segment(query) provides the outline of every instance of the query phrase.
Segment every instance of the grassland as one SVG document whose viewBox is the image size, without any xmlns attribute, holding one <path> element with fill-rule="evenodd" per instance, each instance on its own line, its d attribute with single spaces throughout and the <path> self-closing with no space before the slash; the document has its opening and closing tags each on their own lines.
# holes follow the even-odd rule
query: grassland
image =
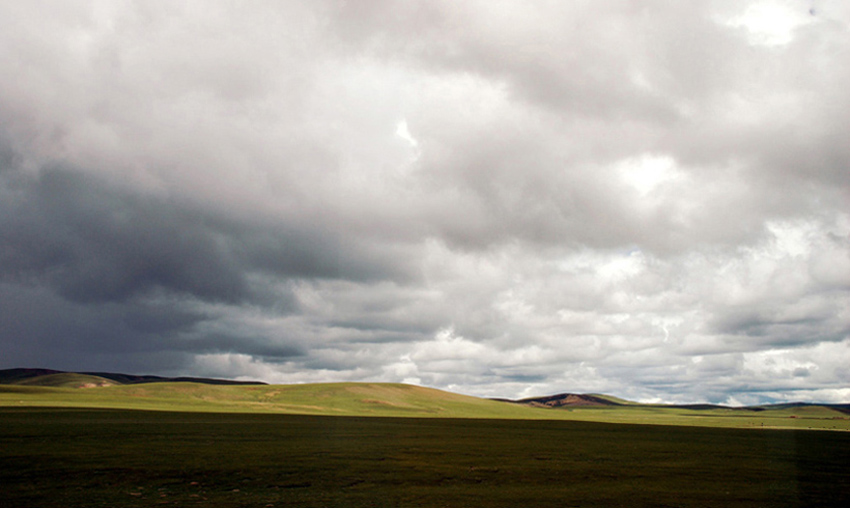
<svg viewBox="0 0 850 508">
<path fill-rule="evenodd" d="M 545 409 L 471 397 L 404 384 L 220 385 L 185 383 L 116 384 L 95 376 L 57 373 L 0 385 L 0 482 L 3 507 L 140 507 L 144 506 L 259 507 L 406 507 L 601 506 L 726 506 L 735 507 L 850 506 L 850 432 L 815 432 L 814 430 L 850 430 L 849 416 L 827 407 L 807 406 L 755 411 L 714 408 L 701 410 L 628 404 L 616 406 Z"/>
<path fill-rule="evenodd" d="M 105 409 L 0 407 L 0 477 L 4 508 L 30 507 L 181 506 L 218 507 L 380 507 L 631 506 L 715 506 L 738 507 L 850 506 L 850 433 L 702 428 L 536 420 L 425 418 L 373 418 L 267 414 L 140 411 Z"/>
<path fill-rule="evenodd" d="M 561 418 L 576 421 L 636 424 L 691 426 L 723 428 L 756 429 L 798 429 L 840 431 L 850 431 L 850 416 L 822 406 L 808 406 L 780 409 L 770 409 L 759 412 L 735 409 L 692 409 L 658 406 L 635 405 L 622 407 L 580 408 L 561 410 L 568 413 Z"/>
<path fill-rule="evenodd" d="M 100 386 L 85 388 L 74 388 L 81 385 L 91 386 L 96 380 L 69 375 L 43 376 L 25 384 L 0 385 L 0 407 L 61 407 L 240 413 L 272 413 L 341 416 L 458 418 L 540 419 L 710 427 L 810 429 L 850 431 L 850 415 L 822 406 L 810 406 L 752 411 L 719 408 L 707 409 L 693 409 L 627 404 L 615 406 L 547 409 L 530 407 L 466 396 L 428 388 L 401 384 L 367 383 L 338 383 L 295 385 L 260 385 L 236 386 L 189 383 L 158 383 Z"/>
<path fill-rule="evenodd" d="M 504 403 L 411 385 L 382 383 L 339 383 L 292 385 L 227 386 L 190 383 L 152 383 L 148 384 L 119 385 L 85 389 L 51 386 L 0 385 L 0 406 L 112 408 L 181 411 L 258 413 L 279 413 L 338 416 L 454 417 L 487 418 L 543 418 L 547 413 Z"/>
</svg>

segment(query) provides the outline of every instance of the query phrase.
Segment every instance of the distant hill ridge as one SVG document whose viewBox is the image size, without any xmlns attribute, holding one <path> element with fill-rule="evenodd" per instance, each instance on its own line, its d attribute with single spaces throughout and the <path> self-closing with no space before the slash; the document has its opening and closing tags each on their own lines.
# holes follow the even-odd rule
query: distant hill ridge
<svg viewBox="0 0 850 508">
<path fill-rule="evenodd" d="M 624 404 L 599 395 L 566 393 L 548 396 L 527 398 L 518 400 L 498 399 L 507 402 L 535 407 L 551 408 L 570 407 L 611 406 L 619 406 Z"/>
<path fill-rule="evenodd" d="M 266 385 L 267 383 L 256 381 L 241 381 L 211 378 L 187 377 L 175 377 L 171 378 L 151 375 L 136 375 L 119 373 L 99 372 L 71 372 L 40 368 L 15 368 L 11 369 L 0 370 L 0 384 L 41 384 L 47 386 L 55 386 L 78 379 L 83 383 L 87 382 L 92 383 L 96 386 L 102 386 L 107 384 L 97 379 L 107 380 L 115 384 L 135 384 L 165 382 L 189 382 L 216 385 Z M 86 375 L 87 379 L 79 377 Z"/>
<path fill-rule="evenodd" d="M 770 409 L 787 409 L 811 407 L 826 407 L 850 415 L 850 404 L 831 404 L 798 402 L 736 407 L 717 404 L 698 403 L 690 404 L 644 404 L 632 402 L 605 395 L 593 394 L 560 393 L 555 395 L 526 398 L 517 400 L 505 399 L 493 399 L 514 404 L 536 407 L 557 409 L 561 408 L 588 407 L 613 407 L 634 406 L 700 410 L 727 409 L 725 410 L 758 412 Z"/>
<path fill-rule="evenodd" d="M 258 381 L 240 381 L 224 379 L 181 376 L 182 377 L 167 377 L 104 372 L 71 372 L 41 368 L 13 368 L 0 371 L 0 385 L 12 385 L 42 387 L 86 388 L 180 382 L 208 385 L 233 386 L 266 386 L 270 388 L 283 385 L 271 385 Z M 697 411 L 727 410 L 737 413 L 757 413 L 769 410 L 824 408 L 850 415 L 850 404 L 821 404 L 798 402 L 738 407 L 702 403 L 694 404 L 644 404 L 621 399 L 603 394 L 588 394 L 562 393 L 560 394 L 514 400 L 503 398 L 495 398 L 490 400 L 517 406 L 556 410 L 566 410 L 574 408 L 599 408 L 603 409 L 632 408 L 654 408 L 681 409 Z M 381 383 L 362 383 L 359 385 L 381 386 Z"/>
</svg>

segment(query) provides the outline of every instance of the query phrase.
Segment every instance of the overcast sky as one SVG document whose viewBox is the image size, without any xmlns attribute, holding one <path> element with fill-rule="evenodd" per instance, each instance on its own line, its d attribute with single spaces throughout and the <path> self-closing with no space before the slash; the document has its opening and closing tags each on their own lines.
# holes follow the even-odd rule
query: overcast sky
<svg viewBox="0 0 850 508">
<path fill-rule="evenodd" d="M 634 400 L 680 402 L 850 401 L 850 4 L 841 0 L 573 2 L 541 1 L 292 0 L 288 1 L 0 1 L 0 366 L 257 379 L 273 383 L 344 381 L 407 382 L 479 396 L 521 397 L 566 392 L 603 392 Z"/>
</svg>

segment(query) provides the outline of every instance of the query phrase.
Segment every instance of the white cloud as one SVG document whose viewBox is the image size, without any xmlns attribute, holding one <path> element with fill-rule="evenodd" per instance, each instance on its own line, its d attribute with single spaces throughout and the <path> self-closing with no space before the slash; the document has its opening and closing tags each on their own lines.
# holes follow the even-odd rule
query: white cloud
<svg viewBox="0 0 850 508">
<path fill-rule="evenodd" d="M 418 142 L 411 134 L 406 120 L 402 120 L 397 124 L 395 134 L 402 139 L 410 144 L 414 148 L 418 147 Z"/>
<path fill-rule="evenodd" d="M 812 22 L 813 12 L 814 6 L 806 8 L 806 2 L 790 1 L 760 1 L 746 5 L 742 13 L 729 21 L 730 26 L 741 27 L 747 30 L 749 41 L 753 44 L 769 46 L 779 46 L 787 44 L 793 40 L 795 30 L 799 27 Z"/>
<path fill-rule="evenodd" d="M 662 156 L 650 154 L 644 154 L 638 157 L 625 160 L 618 167 L 624 181 L 635 188 L 640 194 L 642 198 L 646 198 L 648 194 L 667 181 L 675 178 L 675 162 L 670 156 Z"/>
</svg>

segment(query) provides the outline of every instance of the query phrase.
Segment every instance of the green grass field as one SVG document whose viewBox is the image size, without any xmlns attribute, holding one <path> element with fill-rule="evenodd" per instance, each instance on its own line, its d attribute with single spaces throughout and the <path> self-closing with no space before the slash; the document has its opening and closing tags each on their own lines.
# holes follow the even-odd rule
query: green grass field
<svg viewBox="0 0 850 508">
<path fill-rule="evenodd" d="M 791 429 L 850 430 L 850 415 L 822 406 L 774 409 L 757 412 L 728 409 L 689 409 L 631 404 L 619 406 L 547 409 L 530 407 L 466 396 L 433 389 L 401 384 L 367 383 L 335 383 L 321 384 L 232 386 L 191 383 L 157 383 L 74 388 L 82 382 L 90 384 L 94 381 L 74 375 L 44 376 L 26 384 L 0 384 L 0 407 L 68 407 L 240 413 L 274 413 L 343 416 L 455 418 L 543 419 L 690 426 L 745 428 L 786 428 Z"/>
<path fill-rule="evenodd" d="M 341 383 L 290 385 L 225 386 L 191 383 L 151 383 L 149 384 L 121 385 L 82 389 L 57 386 L 0 385 L 0 406 L 86 407 L 182 411 L 302 414 L 341 416 L 396 416 L 498 418 L 544 418 L 547 412 L 499 402 L 410 385 L 379 383 Z"/>
<path fill-rule="evenodd" d="M 0 407 L 0 480 L 3 507 L 137 507 L 148 506 L 265 507 L 433 507 L 702 506 L 749 507 L 850 506 L 850 433 L 789 430 L 754 430 L 558 421 L 490 419 L 338 417 L 295 415 Z"/>
<path fill-rule="evenodd" d="M 570 420 L 594 422 L 711 427 L 718 428 L 763 429 L 784 429 L 850 431 L 850 416 L 824 407 L 802 407 L 790 409 L 779 409 L 756 412 L 727 409 L 718 409 L 698 410 L 678 408 L 634 405 L 625 407 L 576 408 L 564 410 L 567 414 L 561 418 Z"/>
</svg>

